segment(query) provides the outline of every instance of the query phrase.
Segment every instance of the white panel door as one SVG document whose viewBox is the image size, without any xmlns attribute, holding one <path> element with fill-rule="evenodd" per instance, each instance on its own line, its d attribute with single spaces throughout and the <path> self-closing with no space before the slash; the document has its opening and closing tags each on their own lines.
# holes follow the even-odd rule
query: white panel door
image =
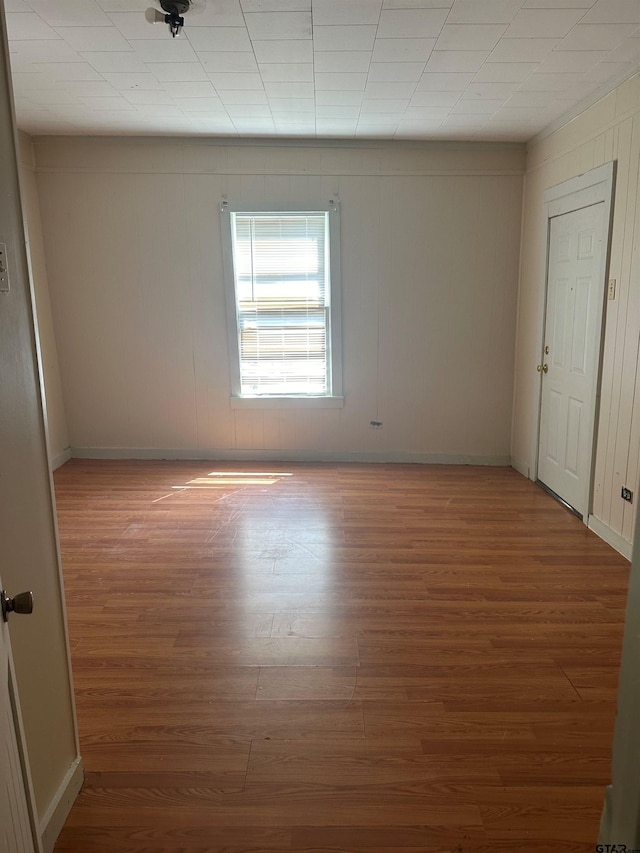
<svg viewBox="0 0 640 853">
<path fill-rule="evenodd" d="M 26 785 L 24 780 L 18 747 L 18 743 L 10 692 L 10 678 L 12 671 L 10 664 L 10 647 L 7 624 L 0 618 L 0 850 L 4 853 L 34 853 L 35 849 L 30 824 L 27 804 Z"/>
<path fill-rule="evenodd" d="M 605 243 L 605 203 L 598 203 L 550 219 L 549 252 L 545 325 L 545 344 L 543 358 L 538 479 L 583 516 L 587 514 L 593 446 L 595 399 L 597 383 L 604 288 L 602 279 L 602 254 Z"/>
</svg>

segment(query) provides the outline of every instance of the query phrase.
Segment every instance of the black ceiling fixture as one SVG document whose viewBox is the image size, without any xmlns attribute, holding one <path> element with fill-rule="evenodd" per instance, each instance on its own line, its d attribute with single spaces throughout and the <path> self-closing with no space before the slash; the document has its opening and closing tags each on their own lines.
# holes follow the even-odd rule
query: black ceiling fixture
<svg viewBox="0 0 640 853">
<path fill-rule="evenodd" d="M 184 25 L 184 19 L 183 15 L 188 11 L 191 5 L 191 0 L 159 0 L 160 6 L 165 14 L 163 14 L 155 8 L 148 8 L 145 13 L 146 20 L 150 23 L 166 23 L 173 38 L 180 35 L 180 31 Z"/>
</svg>

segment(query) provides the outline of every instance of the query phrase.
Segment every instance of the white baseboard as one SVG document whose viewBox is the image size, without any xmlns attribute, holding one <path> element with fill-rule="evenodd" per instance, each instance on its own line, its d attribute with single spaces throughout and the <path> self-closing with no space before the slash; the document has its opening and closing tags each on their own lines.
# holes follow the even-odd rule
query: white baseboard
<svg viewBox="0 0 640 853">
<path fill-rule="evenodd" d="M 57 839 L 62 829 L 74 802 L 82 787 L 84 774 L 81 757 L 77 757 L 70 767 L 40 823 L 39 832 L 44 853 L 52 853 Z"/>
<path fill-rule="evenodd" d="M 588 519 L 588 527 L 602 539 L 610 545 L 627 559 L 631 561 L 632 555 L 632 543 L 629 542 L 601 521 L 591 514 Z"/>
<path fill-rule="evenodd" d="M 54 471 L 60 467 L 72 458 L 72 452 L 71 448 L 66 448 L 62 453 L 58 454 L 52 458 L 50 462 L 51 466 L 51 470 Z"/>
<path fill-rule="evenodd" d="M 510 466 L 518 472 L 528 479 L 530 478 L 530 470 L 528 465 L 524 462 L 513 456 L 510 456 Z"/>
<path fill-rule="evenodd" d="M 511 463 L 510 456 L 493 455 L 489 456 L 439 453 L 425 454 L 400 451 L 324 451 L 320 452 L 270 449 L 184 449 L 115 448 L 71 448 L 71 458 L 94 459 L 129 459 L 251 461 L 312 462 L 399 463 L 494 466 L 508 467 Z"/>
</svg>

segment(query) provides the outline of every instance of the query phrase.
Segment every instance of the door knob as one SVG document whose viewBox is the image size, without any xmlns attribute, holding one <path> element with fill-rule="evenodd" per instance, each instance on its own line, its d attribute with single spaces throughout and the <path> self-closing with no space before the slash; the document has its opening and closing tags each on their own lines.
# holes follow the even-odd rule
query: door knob
<svg viewBox="0 0 640 853">
<path fill-rule="evenodd" d="M 547 373 L 548 371 L 548 364 L 544 363 L 545 364 L 539 364 L 537 367 L 537 371 Z"/>
<path fill-rule="evenodd" d="M 31 614 L 33 611 L 33 595 L 31 591 L 20 593 L 11 599 L 4 589 L 0 594 L 0 603 L 2 611 L 2 615 L 3 621 L 7 622 L 9 613 L 14 612 L 18 614 Z"/>
</svg>

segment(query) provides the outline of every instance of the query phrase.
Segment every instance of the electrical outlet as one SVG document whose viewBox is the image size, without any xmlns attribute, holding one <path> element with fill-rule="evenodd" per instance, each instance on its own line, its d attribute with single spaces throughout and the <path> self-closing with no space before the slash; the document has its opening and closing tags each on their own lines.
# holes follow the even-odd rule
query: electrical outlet
<svg viewBox="0 0 640 853">
<path fill-rule="evenodd" d="M 621 495 L 622 499 L 631 503 L 633 502 L 633 492 L 629 489 L 623 486 L 621 490 Z"/>
<path fill-rule="evenodd" d="M 0 291 L 8 292 L 10 289 L 10 284 L 8 266 L 6 244 L 0 242 Z"/>
<path fill-rule="evenodd" d="M 383 425 L 382 421 L 372 420 L 370 422 L 370 428 L 375 429 L 381 429 Z"/>
<path fill-rule="evenodd" d="M 608 300 L 615 300 L 616 296 L 616 279 L 610 279 L 608 282 Z"/>
</svg>

